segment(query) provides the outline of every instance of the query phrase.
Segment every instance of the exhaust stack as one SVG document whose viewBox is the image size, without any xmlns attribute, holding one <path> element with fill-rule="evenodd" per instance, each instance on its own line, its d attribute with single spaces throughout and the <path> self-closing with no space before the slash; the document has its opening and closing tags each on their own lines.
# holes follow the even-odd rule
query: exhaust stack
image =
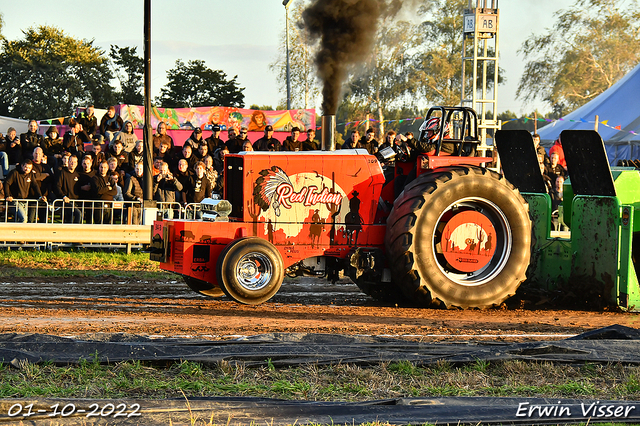
<svg viewBox="0 0 640 426">
<path fill-rule="evenodd" d="M 336 115 L 323 115 L 321 118 L 322 131 L 321 146 L 322 151 L 335 151 L 336 147 L 335 137 L 336 131 Z"/>
</svg>

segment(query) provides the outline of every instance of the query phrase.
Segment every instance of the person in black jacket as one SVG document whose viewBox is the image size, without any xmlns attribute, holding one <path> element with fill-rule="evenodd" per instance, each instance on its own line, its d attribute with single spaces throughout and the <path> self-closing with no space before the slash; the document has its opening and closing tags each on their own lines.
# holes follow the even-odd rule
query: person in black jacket
<svg viewBox="0 0 640 426">
<path fill-rule="evenodd" d="M 96 173 L 93 167 L 93 160 L 91 156 L 87 154 L 83 158 L 81 164 L 81 170 L 78 171 L 80 180 L 80 185 L 79 198 L 83 200 L 91 200 L 93 197 L 91 189 L 91 183 Z"/>
<path fill-rule="evenodd" d="M 73 155 L 77 156 L 79 160 L 84 156 L 84 144 L 90 141 L 89 137 L 83 129 L 81 124 L 72 118 L 69 123 L 70 129 L 63 137 L 63 146 L 64 150 L 69 152 Z"/>
<path fill-rule="evenodd" d="M 144 167 L 142 162 L 137 162 L 134 167 L 134 170 L 131 175 L 127 175 L 123 192 L 123 197 L 125 201 L 143 203 L 143 188 L 144 184 L 143 179 L 143 171 Z M 141 204 L 131 203 L 130 210 L 131 208 L 131 223 L 137 225 L 141 223 L 141 212 L 142 214 Z"/>
<path fill-rule="evenodd" d="M 188 161 L 185 159 L 181 159 L 178 161 L 177 170 L 175 176 L 182 185 L 183 189 L 188 187 L 192 176 L 194 172 L 189 167 Z M 186 197 L 184 191 L 180 191 L 176 200 L 178 202 L 182 205 L 186 205 Z"/>
<path fill-rule="evenodd" d="M 63 141 L 59 134 L 58 130 L 56 126 L 50 126 L 46 133 L 47 137 L 43 141 L 42 148 L 45 156 L 50 157 L 55 162 L 52 164 L 57 164 L 62 157 L 63 150 Z"/>
<path fill-rule="evenodd" d="M 94 218 L 94 223 L 111 223 L 111 210 L 112 202 L 117 193 L 117 189 L 115 188 L 117 177 L 112 177 L 109 173 L 109 166 L 107 161 L 100 163 L 97 174 L 93 178 L 91 183 L 93 199 L 107 201 L 106 203 L 96 203 Z"/>
<path fill-rule="evenodd" d="M 227 141 L 226 145 L 229 149 L 230 153 L 237 153 L 241 152 L 244 144 L 247 139 L 248 132 L 247 128 L 243 126 L 240 130 L 239 135 L 231 139 L 232 134 L 230 129 L 229 134 L 230 139 Z"/>
<path fill-rule="evenodd" d="M 267 125 L 264 129 L 264 136 L 256 141 L 253 145 L 254 151 L 282 151 L 282 145 L 279 140 L 273 138 L 274 130 L 271 125 Z"/>
<path fill-rule="evenodd" d="M 20 139 L 22 150 L 22 154 L 23 158 L 31 159 L 33 151 L 36 147 L 42 146 L 43 140 L 44 140 L 43 136 L 37 133 L 38 128 L 38 124 L 36 120 L 30 120 L 28 126 L 28 131 L 20 135 Z"/>
<path fill-rule="evenodd" d="M 10 203 L 16 201 L 12 207 L 15 217 L 15 221 L 24 223 L 35 221 L 37 202 L 19 201 L 17 200 L 41 200 L 46 203 L 46 198 L 40 193 L 40 189 L 37 184 L 35 176 L 32 172 L 33 162 L 28 159 L 24 159 L 17 168 L 11 171 L 4 183 L 5 200 Z"/>
<path fill-rule="evenodd" d="M 229 154 L 229 149 L 225 146 L 215 151 L 213 158 L 214 163 L 213 165 L 219 176 L 222 176 L 224 173 L 224 159 L 227 154 Z"/>
<path fill-rule="evenodd" d="M 23 159 L 22 152 L 22 148 L 20 138 L 17 134 L 16 129 L 12 127 L 8 127 L 7 134 L 5 137 L 5 148 L 7 153 L 9 165 L 18 165 Z"/>
<path fill-rule="evenodd" d="M 360 135 L 358 130 L 352 130 L 349 139 L 343 143 L 341 149 L 352 149 L 361 148 L 360 142 Z"/>
<path fill-rule="evenodd" d="M 206 176 L 206 165 L 202 162 L 197 162 L 195 169 L 195 174 L 191 177 L 188 188 L 186 188 L 186 198 L 188 204 L 199 203 L 205 198 L 210 198 L 212 193 L 212 184 Z M 201 210 L 196 210 L 196 219 L 201 218 Z"/>
<path fill-rule="evenodd" d="M 89 138 L 93 139 L 96 134 L 97 128 L 97 119 L 94 114 L 95 109 L 93 105 L 89 105 L 79 116 L 77 120 L 82 126 L 85 132 L 88 134 Z"/>
<path fill-rule="evenodd" d="M 284 140 L 282 150 L 285 151 L 290 151 L 297 152 L 303 150 L 303 143 L 299 139 L 300 133 L 300 129 L 297 127 L 293 127 L 291 131 L 291 135 Z"/>
<path fill-rule="evenodd" d="M 116 159 L 117 163 L 117 169 L 120 171 L 128 159 L 128 155 L 123 149 L 123 144 L 121 140 L 115 140 L 113 143 L 112 148 L 108 149 L 105 154 L 107 162 L 112 157 Z"/>
<path fill-rule="evenodd" d="M 212 127 L 212 135 L 204 140 L 207 143 L 209 152 L 212 153 L 217 149 L 224 145 L 224 143 L 221 138 L 220 140 L 221 128 L 219 125 L 215 124 Z"/>
<path fill-rule="evenodd" d="M 177 168 L 177 162 L 181 160 L 179 159 L 184 159 L 188 162 L 190 170 L 191 169 L 193 169 L 197 163 L 198 162 L 197 158 L 193 155 L 193 151 L 191 145 L 185 144 L 182 150 L 180 155 L 175 159 L 175 163 L 176 165 L 173 169 Z"/>
<path fill-rule="evenodd" d="M 307 138 L 303 143 L 303 150 L 306 151 L 310 151 L 317 150 L 319 149 L 319 145 L 318 141 L 315 140 L 316 133 L 315 129 L 311 128 L 307 130 Z"/>
<path fill-rule="evenodd" d="M 135 168 L 137 164 L 144 161 L 143 142 L 142 140 L 138 140 L 133 150 L 128 153 L 128 157 L 125 165 L 122 166 L 122 169 L 130 175 L 135 175 Z"/>
<path fill-rule="evenodd" d="M 370 153 L 368 154 L 374 155 L 378 151 L 378 147 L 379 143 L 375 138 L 375 131 L 373 128 L 369 128 L 365 133 L 365 137 L 360 140 L 360 145 Z"/>
<path fill-rule="evenodd" d="M 67 167 L 62 169 L 58 176 L 54 191 L 58 199 L 62 199 L 64 203 L 64 207 L 62 217 L 64 223 L 81 223 L 82 216 L 79 208 L 77 208 L 74 201 L 79 199 L 80 189 L 80 179 L 77 170 L 78 159 L 74 156 L 70 156 L 68 160 Z"/>
</svg>

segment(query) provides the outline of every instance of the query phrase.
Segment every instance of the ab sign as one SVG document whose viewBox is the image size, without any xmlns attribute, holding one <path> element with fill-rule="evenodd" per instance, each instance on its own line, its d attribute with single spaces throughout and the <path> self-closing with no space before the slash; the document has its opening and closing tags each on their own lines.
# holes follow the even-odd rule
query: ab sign
<svg viewBox="0 0 640 426">
<path fill-rule="evenodd" d="M 464 33 L 474 33 L 476 29 L 476 18 L 478 22 L 478 33 L 497 33 L 497 23 L 498 18 L 496 14 L 464 14 Z"/>
</svg>

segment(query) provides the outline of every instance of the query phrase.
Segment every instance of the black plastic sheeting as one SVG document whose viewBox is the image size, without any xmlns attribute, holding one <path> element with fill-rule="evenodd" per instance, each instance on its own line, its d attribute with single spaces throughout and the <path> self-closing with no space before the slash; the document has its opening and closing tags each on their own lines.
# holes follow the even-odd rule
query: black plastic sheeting
<svg viewBox="0 0 640 426">
<path fill-rule="evenodd" d="M 246 424 L 289 425 L 322 424 L 339 425 L 378 422 L 400 424 L 542 424 L 612 422 L 640 422 L 640 402 L 622 401 L 587 401 L 537 398 L 451 397 L 395 399 L 353 403 L 335 402 L 292 401 L 272 399 L 239 397 L 208 398 L 171 399 L 162 401 L 126 400 L 32 399 L 20 400 L 0 400 L 0 423 L 21 420 L 23 424 L 60 424 L 151 424 L 158 425 L 181 424 L 218 424 L 227 425 Z M 23 418 L 22 413 L 35 413 Z M 67 416 L 60 415 L 64 411 Z"/>
<path fill-rule="evenodd" d="M 456 365 L 470 362 L 514 360 L 564 362 L 569 363 L 602 362 L 640 363 L 640 331 L 617 325 L 582 334 L 562 341 L 519 343 L 421 343 L 389 338 L 315 334 L 268 334 L 227 341 L 213 341 L 182 339 L 154 339 L 126 334 L 96 335 L 94 339 L 83 340 L 36 334 L 0 334 L 0 359 L 20 369 L 25 363 L 48 362 L 64 365 L 97 359 L 103 363 L 130 360 L 161 362 L 187 360 L 205 363 L 224 361 L 231 363 L 241 362 L 248 366 L 266 365 L 268 361 L 277 366 L 291 366 L 306 363 L 328 364 L 337 363 L 373 364 L 383 361 L 410 361 L 420 365 L 428 365 L 444 360 Z M 114 400 L 33 398 L 0 400 L 0 423 L 41 424 L 204 424 L 252 424 L 265 423 L 270 425 L 301 424 L 357 424 L 371 422 L 388 422 L 392 424 L 542 424 L 611 422 L 640 423 L 640 401 L 606 401 L 547 398 L 460 397 L 406 398 L 351 403 L 341 402 L 295 401 L 245 397 L 215 397 L 162 400 Z"/>
<path fill-rule="evenodd" d="M 223 361 L 233 364 L 239 362 L 249 367 L 265 365 L 269 362 L 278 367 L 299 365 L 305 363 L 315 363 L 319 365 L 346 363 L 368 365 L 384 362 L 408 361 L 423 366 L 443 361 L 456 365 L 482 360 L 491 362 L 508 360 L 545 361 L 568 363 L 595 363 L 618 362 L 629 364 L 640 364 L 640 332 L 634 329 L 615 325 L 564 340 L 518 343 L 422 343 L 390 338 L 319 334 L 277 333 L 246 337 L 235 340 L 215 341 L 169 338 L 150 339 L 146 337 L 123 334 L 104 335 L 94 340 L 84 340 L 37 334 L 0 334 L 0 361 L 19 367 L 22 362 L 50 362 L 56 365 L 76 364 L 81 360 L 97 360 L 103 363 L 130 360 L 167 362 L 187 360 L 211 365 Z"/>
</svg>

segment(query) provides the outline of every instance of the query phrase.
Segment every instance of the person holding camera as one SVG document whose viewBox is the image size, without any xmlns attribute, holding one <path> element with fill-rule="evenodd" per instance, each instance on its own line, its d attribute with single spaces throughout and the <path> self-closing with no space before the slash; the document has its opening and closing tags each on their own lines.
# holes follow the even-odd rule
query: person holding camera
<svg viewBox="0 0 640 426">
<path fill-rule="evenodd" d="M 174 215 L 173 207 L 170 203 L 176 203 L 178 199 L 183 198 L 176 195 L 183 191 L 183 184 L 170 172 L 168 163 L 162 161 L 160 168 L 160 172 L 154 178 L 153 187 L 154 199 L 161 203 L 166 203 L 161 208 L 164 212 L 165 218 L 172 219 Z"/>
<path fill-rule="evenodd" d="M 206 175 L 206 165 L 202 162 L 198 162 L 195 168 L 195 172 L 191 178 L 188 186 L 185 190 L 186 194 L 186 200 L 188 204 L 193 204 L 200 203 L 205 198 L 211 198 L 213 185 Z M 200 219 L 201 215 L 201 211 L 196 208 L 196 219 Z"/>
</svg>

